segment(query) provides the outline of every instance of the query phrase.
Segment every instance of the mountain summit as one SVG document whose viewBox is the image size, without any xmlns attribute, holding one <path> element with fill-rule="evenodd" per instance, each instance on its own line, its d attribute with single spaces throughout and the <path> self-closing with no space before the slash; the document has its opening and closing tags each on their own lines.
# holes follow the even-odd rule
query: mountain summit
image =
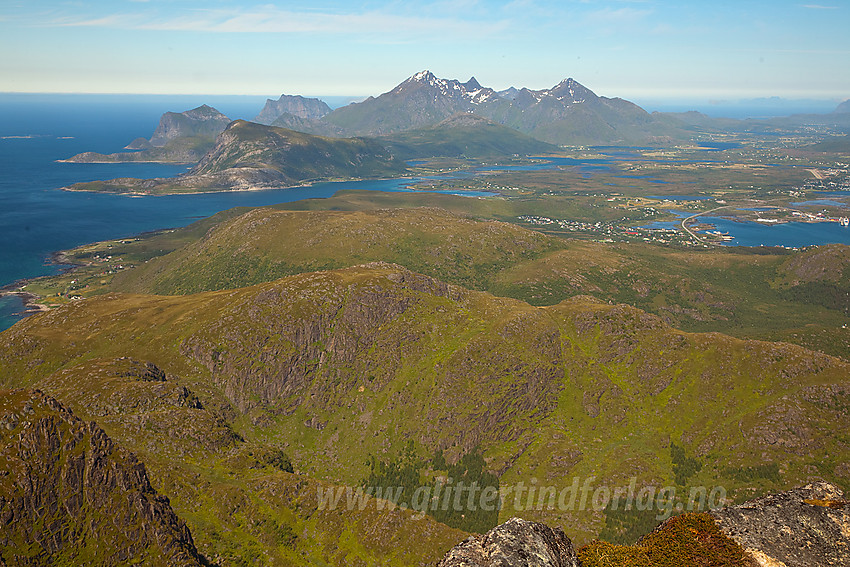
<svg viewBox="0 0 850 567">
<path fill-rule="evenodd" d="M 572 78 L 567 78 L 551 88 L 538 90 L 512 88 L 499 92 L 481 85 L 474 76 L 464 83 L 456 79 L 439 78 L 428 69 L 413 75 L 385 94 L 332 111 L 319 121 L 325 128 L 331 127 L 350 135 L 385 135 L 411 129 L 429 127 L 459 113 L 473 113 L 546 142 L 558 144 L 589 144 L 646 142 L 662 137 L 670 137 L 678 133 L 670 124 L 651 115 L 636 105 L 622 99 L 601 97 Z"/>
<path fill-rule="evenodd" d="M 150 140 L 150 144 L 155 147 L 162 147 L 175 138 L 184 137 L 202 137 L 213 138 L 222 131 L 231 121 L 228 117 L 208 105 L 201 106 L 181 113 L 168 112 L 162 115 L 160 122 Z"/>
<path fill-rule="evenodd" d="M 278 100 L 267 99 L 265 106 L 259 114 L 255 117 L 253 121 L 261 124 L 270 125 L 283 115 L 286 114 L 302 119 L 317 120 L 332 111 L 326 103 L 319 99 L 315 98 L 306 98 L 299 95 L 290 95 L 282 94 Z"/>
<path fill-rule="evenodd" d="M 493 89 L 483 88 L 473 76 L 465 84 L 455 79 L 450 80 L 438 78 L 430 70 L 424 70 L 407 79 L 390 92 L 394 94 L 402 94 L 418 88 L 428 88 L 443 96 L 466 101 L 476 106 L 498 95 Z"/>
</svg>

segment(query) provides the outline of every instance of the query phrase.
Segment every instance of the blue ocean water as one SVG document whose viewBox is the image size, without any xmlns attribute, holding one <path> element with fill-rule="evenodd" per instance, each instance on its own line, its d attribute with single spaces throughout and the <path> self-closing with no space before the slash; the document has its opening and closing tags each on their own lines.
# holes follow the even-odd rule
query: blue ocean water
<svg viewBox="0 0 850 567">
<path fill-rule="evenodd" d="M 781 246 L 797 248 L 813 245 L 831 244 L 836 243 L 850 245 L 850 228 L 841 226 L 838 222 L 818 222 L 814 223 L 796 222 L 769 224 L 754 222 L 740 222 L 728 219 L 716 217 L 700 217 L 696 220 L 716 225 L 716 230 L 729 233 L 734 238 L 724 244 L 735 246 Z"/>
<path fill-rule="evenodd" d="M 223 97 L 218 100 L 199 97 L 36 95 L 0 94 L 0 288 L 22 279 L 56 273 L 61 267 L 47 261 L 51 253 L 94 241 L 135 235 L 145 231 L 182 226 L 220 211 L 239 206 L 260 206 L 309 198 L 326 198 L 343 189 L 404 191 L 411 179 L 324 183 L 308 187 L 264 191 L 144 197 L 60 191 L 59 188 L 78 182 L 121 177 L 151 178 L 175 175 L 185 170 L 187 166 L 137 163 L 119 164 L 69 164 L 56 161 L 84 151 L 117 152 L 138 136 L 150 137 L 164 111 L 183 111 L 205 103 L 214 106 L 232 118 L 253 118 L 262 107 L 265 98 Z M 0 330 L 7 328 L 20 318 L 21 302 L 16 296 L 0 297 Z"/>
</svg>

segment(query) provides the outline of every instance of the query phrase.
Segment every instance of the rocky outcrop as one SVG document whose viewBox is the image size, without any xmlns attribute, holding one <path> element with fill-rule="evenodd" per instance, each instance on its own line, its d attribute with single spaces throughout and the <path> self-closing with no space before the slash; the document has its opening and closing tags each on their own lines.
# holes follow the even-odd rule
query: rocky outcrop
<svg viewBox="0 0 850 567">
<path fill-rule="evenodd" d="M 103 154 L 95 152 L 84 152 L 60 161 L 70 163 L 110 163 L 133 162 L 172 163 L 195 163 L 213 146 L 216 136 L 224 130 L 231 121 L 228 117 L 211 107 L 205 105 L 182 113 L 167 112 L 162 115 L 158 126 L 149 140 L 138 138 L 131 142 L 125 149 L 142 151 L 121 152 L 110 154 Z"/>
<path fill-rule="evenodd" d="M 151 487 L 145 467 L 133 454 L 118 446 L 94 423 L 82 421 L 54 399 L 37 390 L 0 391 L 0 547 L 0 565 L 84 564 L 109 566 L 129 564 L 193 566 L 203 564 L 188 528 L 173 511 L 167 498 L 160 495 Z"/>
<path fill-rule="evenodd" d="M 439 567 L 578 567 L 579 563 L 571 541 L 560 528 L 552 529 L 544 524 L 526 521 L 519 518 L 512 518 L 483 535 L 472 536 L 456 546 L 438 563 Z"/>
<path fill-rule="evenodd" d="M 767 496 L 739 505 L 716 510 L 711 513 L 721 530 L 752 554 L 762 567 L 810 567 L 845 566 L 850 565 L 850 503 L 845 499 L 841 490 L 830 484 L 818 482 L 786 492 Z"/>
<path fill-rule="evenodd" d="M 225 129 L 231 121 L 228 117 L 208 105 L 203 105 L 197 108 L 180 113 L 168 112 L 162 115 L 159 123 L 150 140 L 150 144 L 155 147 L 161 147 L 171 140 L 182 137 L 202 137 L 213 138 Z"/>
<path fill-rule="evenodd" d="M 287 114 L 304 119 L 317 120 L 322 117 L 331 112 L 331 109 L 326 103 L 319 99 L 315 98 L 305 98 L 299 95 L 288 95 L 282 94 L 278 100 L 267 99 L 265 106 L 259 114 L 255 117 L 253 121 L 261 124 L 270 125 L 283 114 Z"/>
</svg>

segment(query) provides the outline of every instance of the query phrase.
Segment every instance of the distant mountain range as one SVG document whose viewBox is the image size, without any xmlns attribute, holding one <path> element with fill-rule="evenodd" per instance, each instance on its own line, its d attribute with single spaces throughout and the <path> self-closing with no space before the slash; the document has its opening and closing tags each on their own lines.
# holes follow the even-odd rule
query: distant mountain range
<svg viewBox="0 0 850 567">
<path fill-rule="evenodd" d="M 482 85 L 473 77 L 466 82 L 439 78 L 427 70 L 415 74 L 388 92 L 335 110 L 317 119 L 308 119 L 302 115 L 287 113 L 278 116 L 274 124 L 323 135 L 364 136 L 385 135 L 412 129 L 432 126 L 458 113 L 472 113 L 551 144 L 598 144 L 659 142 L 689 135 L 680 125 L 645 111 L 638 106 L 623 99 L 600 97 L 573 79 L 566 79 L 550 89 L 536 90 L 511 88 L 498 92 Z"/>
<path fill-rule="evenodd" d="M 269 99 L 253 122 L 325 137 L 380 137 L 405 159 L 431 155 L 476 157 L 535 153 L 552 150 L 551 146 L 534 145 L 528 138 L 553 145 L 613 145 L 658 144 L 689 140 L 696 134 L 710 132 L 768 132 L 791 131 L 810 125 L 836 127 L 838 135 L 850 131 L 850 99 L 828 114 L 801 114 L 778 118 L 741 120 L 711 117 L 698 112 L 668 113 L 648 113 L 639 106 L 624 99 L 601 97 L 572 78 L 565 79 L 552 88 L 539 90 L 512 87 L 499 91 L 483 86 L 473 77 L 467 81 L 439 78 L 426 69 L 413 75 L 386 93 L 333 110 L 321 99 L 282 94 L 278 100 Z M 232 121 L 211 106 L 204 105 L 181 113 L 166 112 L 150 139 L 136 138 L 126 149 L 143 150 L 105 155 L 88 152 L 68 158 L 72 162 L 106 162 L 137 161 L 195 163 L 214 146 L 215 138 Z M 463 114 L 487 119 L 489 131 L 485 133 L 484 122 L 476 123 L 475 140 L 463 139 L 457 123 L 452 124 L 452 140 L 437 140 L 438 136 L 445 133 L 447 121 Z M 497 130 L 496 125 L 510 130 Z"/>
</svg>

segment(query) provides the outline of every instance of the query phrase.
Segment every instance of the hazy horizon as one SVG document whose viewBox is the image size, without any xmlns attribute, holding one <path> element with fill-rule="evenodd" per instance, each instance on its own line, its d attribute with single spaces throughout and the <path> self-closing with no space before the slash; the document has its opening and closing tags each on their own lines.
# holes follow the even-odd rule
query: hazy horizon
<svg viewBox="0 0 850 567">
<path fill-rule="evenodd" d="M 257 115 L 267 99 L 275 100 L 281 95 L 241 95 L 206 93 L 68 93 L 34 92 L 26 93 L 0 92 L 0 103 L 21 102 L 37 103 L 55 97 L 70 101 L 106 103 L 110 101 L 125 103 L 135 100 L 149 106 L 156 116 L 167 111 L 180 112 L 205 104 L 212 106 L 233 119 L 252 119 Z M 676 98 L 635 98 L 629 100 L 649 112 L 676 112 L 697 111 L 713 117 L 742 119 L 749 118 L 765 118 L 795 114 L 825 114 L 833 111 L 844 100 L 834 99 L 787 99 L 775 97 L 729 100 L 712 100 L 708 98 L 677 99 Z M 363 96 L 349 96 L 291 93 L 280 94 L 297 95 L 323 100 L 333 109 L 364 100 Z M 371 93 L 376 96 L 382 93 Z"/>
</svg>

